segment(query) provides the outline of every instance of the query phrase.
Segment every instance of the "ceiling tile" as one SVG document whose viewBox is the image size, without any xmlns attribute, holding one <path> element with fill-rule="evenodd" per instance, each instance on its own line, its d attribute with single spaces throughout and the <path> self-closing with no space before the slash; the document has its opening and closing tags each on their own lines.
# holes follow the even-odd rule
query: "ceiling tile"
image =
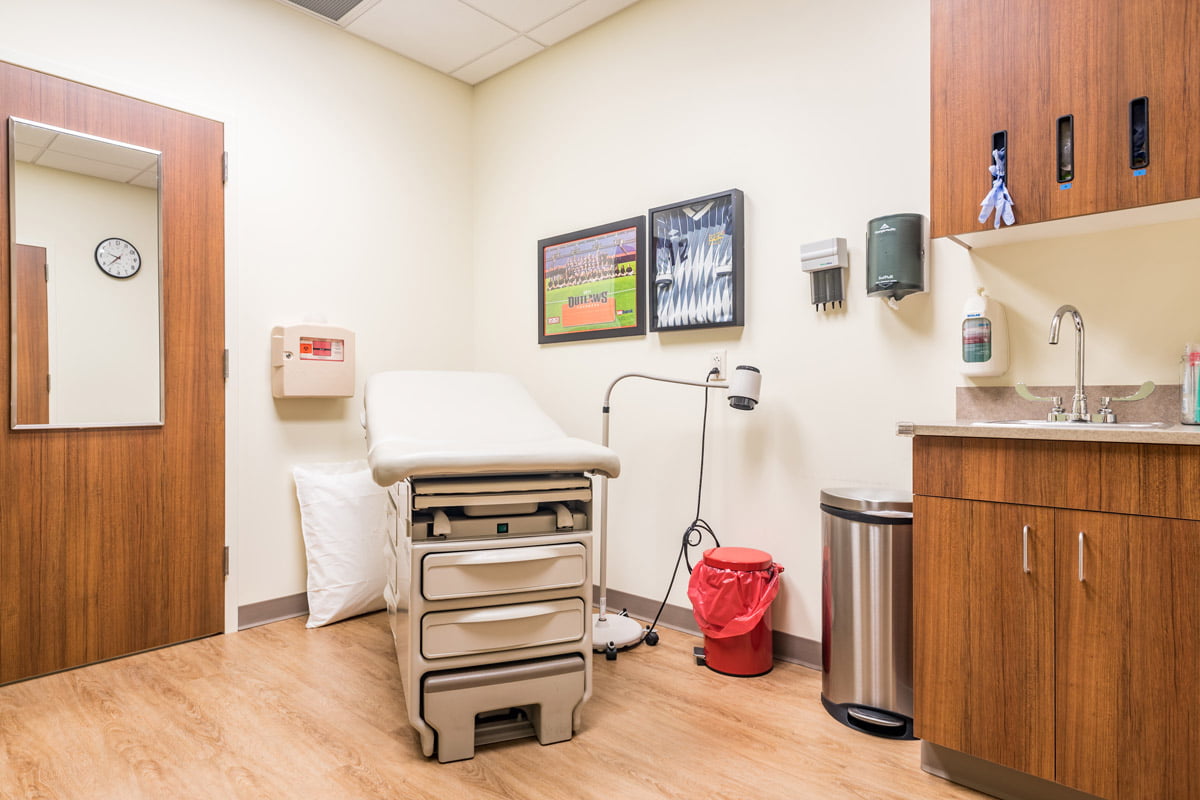
<svg viewBox="0 0 1200 800">
<path fill-rule="evenodd" d="M 585 0 L 460 0 L 468 5 L 520 32 L 526 32 L 579 4 Z"/>
<path fill-rule="evenodd" d="M 17 141 L 13 141 L 13 151 L 15 160 L 23 162 L 33 162 L 38 155 L 45 149 L 41 146 L 27 144 Z"/>
<path fill-rule="evenodd" d="M 69 135 L 59 135 L 49 148 L 58 153 L 132 169 L 136 173 L 157 163 L 157 154 L 111 142 Z"/>
<path fill-rule="evenodd" d="M 525 37 L 519 37 L 450 74 L 454 77 L 472 85 L 480 82 L 543 50 L 542 46 Z"/>
<path fill-rule="evenodd" d="M 123 183 L 127 182 L 138 174 L 140 170 L 96 161 L 87 158 L 59 152 L 47 151 L 38 160 L 38 165 L 75 173 L 96 177 Z"/>
<path fill-rule="evenodd" d="M 14 141 L 41 148 L 49 145 L 58 134 L 56 130 L 48 129 L 40 126 L 17 122 L 13 130 Z"/>
<path fill-rule="evenodd" d="M 149 169 L 144 171 L 129 181 L 130 184 L 146 188 L 156 189 L 158 185 L 158 175 L 156 169 Z"/>
<path fill-rule="evenodd" d="M 517 32 L 456 0 L 393 0 L 379 3 L 346 27 L 348 31 L 443 72 L 449 73 L 492 51 L 516 37 Z"/>
<path fill-rule="evenodd" d="M 633 4 L 638 0 L 585 0 L 565 12 L 528 32 L 529 37 L 543 45 L 549 47 Z"/>
</svg>

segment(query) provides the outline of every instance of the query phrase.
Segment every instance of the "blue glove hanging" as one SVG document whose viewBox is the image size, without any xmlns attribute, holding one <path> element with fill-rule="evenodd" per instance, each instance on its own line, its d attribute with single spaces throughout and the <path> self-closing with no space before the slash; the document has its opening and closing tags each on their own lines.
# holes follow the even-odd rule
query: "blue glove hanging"
<svg viewBox="0 0 1200 800">
<path fill-rule="evenodd" d="M 988 170 L 993 175 L 994 179 L 991 189 L 981 204 L 982 210 L 978 219 L 982 223 L 986 222 L 993 209 L 995 210 L 994 228 L 998 229 L 1002 222 L 1007 225 L 1012 225 L 1016 221 L 1012 210 L 1013 202 L 1005 184 L 1005 148 L 992 151 L 994 164 Z"/>
</svg>

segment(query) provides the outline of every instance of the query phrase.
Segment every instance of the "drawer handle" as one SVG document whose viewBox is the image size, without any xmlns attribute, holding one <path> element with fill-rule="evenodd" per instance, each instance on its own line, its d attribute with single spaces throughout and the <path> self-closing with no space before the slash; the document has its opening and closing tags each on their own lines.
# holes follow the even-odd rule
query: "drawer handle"
<svg viewBox="0 0 1200 800">
<path fill-rule="evenodd" d="M 484 550 L 461 554 L 440 561 L 442 566 L 458 566 L 489 565 L 549 560 L 572 555 L 571 551 L 555 550 L 543 548 L 519 548 L 515 553 L 513 548 Z"/>
<path fill-rule="evenodd" d="M 1084 544 L 1085 534 L 1081 530 L 1078 535 L 1078 578 L 1079 582 L 1085 582 L 1084 552 Z"/>
<path fill-rule="evenodd" d="M 1023 569 L 1026 574 L 1032 573 L 1029 562 L 1029 539 L 1030 525 L 1023 525 Z"/>
<path fill-rule="evenodd" d="M 479 609 L 467 614 L 459 616 L 452 620 L 450 624 L 483 624 L 523 619 L 531 619 L 551 616 L 559 613 L 574 611 L 578 609 L 567 606 L 550 606 L 541 604 L 519 607 L 507 606 L 503 607 Z"/>
</svg>

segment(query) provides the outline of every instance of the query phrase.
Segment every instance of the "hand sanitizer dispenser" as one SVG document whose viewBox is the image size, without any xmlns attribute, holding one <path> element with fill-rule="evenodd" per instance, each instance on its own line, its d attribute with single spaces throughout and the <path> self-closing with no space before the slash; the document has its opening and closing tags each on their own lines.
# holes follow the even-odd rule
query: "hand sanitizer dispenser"
<svg viewBox="0 0 1200 800">
<path fill-rule="evenodd" d="M 867 295 L 897 301 L 911 294 L 924 292 L 926 283 L 926 243 L 928 238 L 925 216 L 913 213 L 904 213 L 877 217 L 869 222 L 866 236 L 867 262 Z"/>
<path fill-rule="evenodd" d="M 968 298 L 964 307 L 961 334 L 962 345 L 960 370 L 964 375 L 972 377 L 996 377 L 1004 374 L 1009 369 L 1009 341 L 1005 309 L 1001 304 L 990 297 L 983 288 L 979 288 L 977 295 Z"/>
</svg>

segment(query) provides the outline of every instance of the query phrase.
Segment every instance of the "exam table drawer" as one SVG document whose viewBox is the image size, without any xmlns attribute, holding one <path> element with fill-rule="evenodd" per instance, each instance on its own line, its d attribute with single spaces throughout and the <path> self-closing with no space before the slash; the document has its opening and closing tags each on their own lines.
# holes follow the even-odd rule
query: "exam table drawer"
<svg viewBox="0 0 1200 800">
<path fill-rule="evenodd" d="M 583 601 L 578 597 L 539 603 L 527 603 L 430 613 L 422 618 L 421 652 L 425 658 L 442 658 L 549 645 L 577 641 L 584 637 L 586 616 Z"/>
<path fill-rule="evenodd" d="M 583 585 L 587 577 L 587 550 L 581 543 L 526 547 L 498 548 L 428 554 L 422 560 L 422 593 L 427 600 L 441 600 L 577 587 Z"/>
</svg>

